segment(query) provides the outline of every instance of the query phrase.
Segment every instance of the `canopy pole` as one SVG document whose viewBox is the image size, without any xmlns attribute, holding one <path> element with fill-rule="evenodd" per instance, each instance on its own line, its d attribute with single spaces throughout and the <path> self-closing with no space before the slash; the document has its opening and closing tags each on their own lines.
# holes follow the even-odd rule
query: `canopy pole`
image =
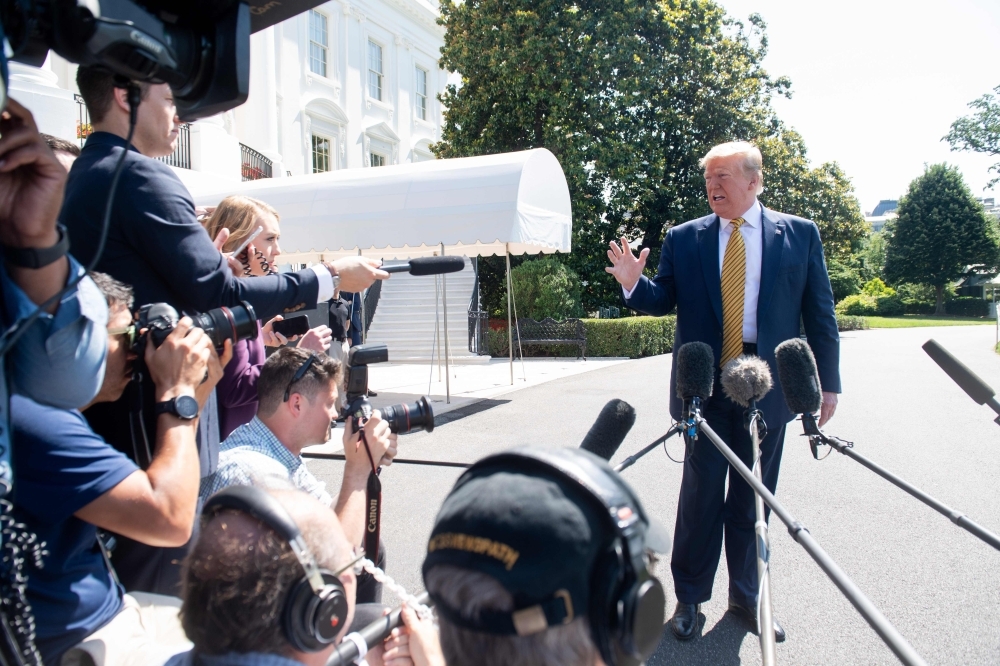
<svg viewBox="0 0 1000 666">
<path fill-rule="evenodd" d="M 434 275 L 435 289 L 435 335 L 434 344 L 436 347 L 438 362 L 437 361 L 438 377 L 439 384 L 442 380 L 441 373 L 441 353 L 440 328 L 440 314 L 439 307 L 440 303 L 439 286 L 439 275 Z"/>
<path fill-rule="evenodd" d="M 368 327 L 366 323 L 367 318 L 366 315 L 366 307 L 365 303 L 366 289 L 363 289 L 360 293 L 360 297 L 362 312 L 361 320 L 362 336 L 362 345 L 367 341 L 367 329 Z M 358 251 L 358 256 L 362 256 L 362 252 L 359 246 Z"/>
<path fill-rule="evenodd" d="M 446 277 L 443 273 L 441 276 L 442 286 L 442 299 L 444 326 L 445 353 L 444 357 L 445 363 L 446 403 L 450 405 L 450 352 L 448 322 L 447 295 Z M 441 244 L 441 256 L 445 256 L 445 247 L 443 241 Z"/>
<path fill-rule="evenodd" d="M 512 311 L 511 296 L 512 292 L 511 283 L 511 271 L 509 247 L 509 243 L 505 243 L 506 268 L 508 325 L 508 339 L 510 370 L 510 384 L 514 386 L 513 356 L 512 327 Z"/>
</svg>

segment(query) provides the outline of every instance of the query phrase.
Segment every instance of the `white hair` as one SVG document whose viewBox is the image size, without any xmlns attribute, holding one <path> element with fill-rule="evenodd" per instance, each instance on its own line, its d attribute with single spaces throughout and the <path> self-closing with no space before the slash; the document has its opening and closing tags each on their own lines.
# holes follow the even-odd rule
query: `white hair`
<svg viewBox="0 0 1000 666">
<path fill-rule="evenodd" d="M 719 158 L 725 158 L 735 156 L 739 156 L 743 158 L 741 166 L 744 174 L 749 177 L 756 175 L 758 179 L 756 194 L 760 195 L 763 190 L 762 157 L 760 150 L 751 143 L 744 141 L 733 141 L 714 146 L 704 157 L 699 160 L 699 167 L 704 169 L 710 161 Z"/>
</svg>

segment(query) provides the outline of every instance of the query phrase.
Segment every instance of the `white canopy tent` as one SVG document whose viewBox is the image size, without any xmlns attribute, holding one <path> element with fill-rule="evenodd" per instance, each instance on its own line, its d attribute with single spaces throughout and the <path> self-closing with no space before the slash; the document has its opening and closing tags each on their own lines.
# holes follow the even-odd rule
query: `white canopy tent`
<svg viewBox="0 0 1000 666">
<path fill-rule="evenodd" d="M 281 217 L 282 263 L 303 264 L 358 254 L 386 259 L 401 259 L 440 254 L 474 256 L 507 255 L 507 285 L 511 379 L 513 384 L 510 254 L 569 252 L 571 248 L 572 214 L 569 191 L 563 171 L 555 156 L 545 149 L 475 157 L 438 160 L 376 168 L 351 169 L 302 176 L 259 180 L 224 186 L 200 180 L 194 172 L 180 174 L 199 206 L 213 206 L 229 195 L 240 194 L 259 199 L 273 206 Z"/>
<path fill-rule="evenodd" d="M 281 215 L 283 262 L 304 263 L 360 254 L 388 259 L 438 255 L 443 242 L 445 254 L 482 256 L 510 254 L 568 252 L 571 248 L 571 202 L 565 178 L 557 159 L 545 148 L 514 153 L 431 161 L 376 168 L 352 169 L 302 176 L 257 180 L 224 187 L 201 185 L 195 175 L 187 185 L 198 205 L 213 206 L 229 194 L 241 194 L 260 199 L 274 207 Z"/>
</svg>

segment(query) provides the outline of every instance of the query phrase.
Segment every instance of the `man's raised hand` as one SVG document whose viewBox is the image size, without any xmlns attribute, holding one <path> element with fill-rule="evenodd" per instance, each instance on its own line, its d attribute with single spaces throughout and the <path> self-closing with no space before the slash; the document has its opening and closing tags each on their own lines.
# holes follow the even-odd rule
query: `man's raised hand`
<svg viewBox="0 0 1000 666">
<path fill-rule="evenodd" d="M 606 271 L 614 276 L 626 291 L 630 292 L 634 289 L 640 278 L 647 258 L 650 252 L 649 248 L 643 248 L 637 258 L 633 253 L 626 239 L 622 237 L 620 246 L 613 240 L 610 245 L 607 255 L 613 266 L 606 267 Z"/>
</svg>

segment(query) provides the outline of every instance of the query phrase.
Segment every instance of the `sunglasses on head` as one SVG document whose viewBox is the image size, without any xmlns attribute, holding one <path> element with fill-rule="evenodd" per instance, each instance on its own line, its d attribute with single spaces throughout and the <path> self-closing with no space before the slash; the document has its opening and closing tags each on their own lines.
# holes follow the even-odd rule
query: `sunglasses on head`
<svg viewBox="0 0 1000 666">
<path fill-rule="evenodd" d="M 303 379 L 309 369 L 316 359 L 316 354 L 311 352 L 309 356 L 301 365 L 293 376 L 284 393 L 283 402 L 287 402 L 290 398 L 292 386 L 299 381 Z"/>
</svg>

